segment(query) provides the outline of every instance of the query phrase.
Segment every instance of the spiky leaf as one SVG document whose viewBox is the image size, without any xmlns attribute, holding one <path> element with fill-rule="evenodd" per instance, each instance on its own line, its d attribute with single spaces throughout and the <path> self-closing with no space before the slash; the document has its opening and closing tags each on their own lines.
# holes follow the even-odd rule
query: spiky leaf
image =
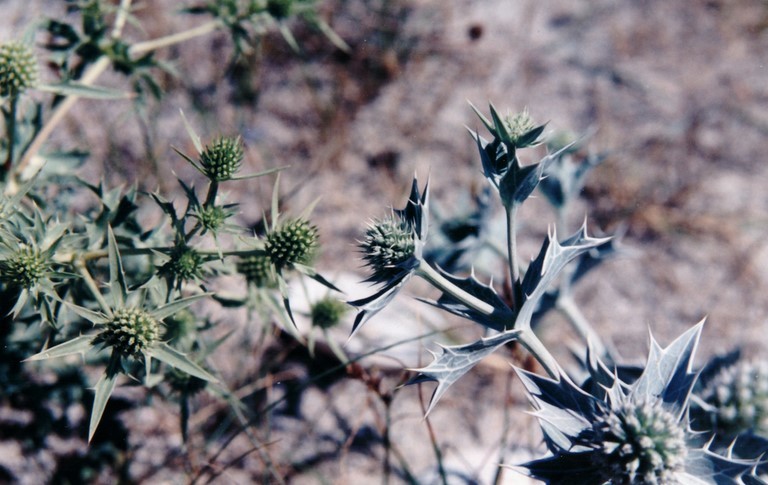
<svg viewBox="0 0 768 485">
<path fill-rule="evenodd" d="M 435 358 L 427 367 L 414 370 L 420 373 L 409 383 L 416 383 L 426 381 L 437 381 L 438 385 L 432 395 L 427 411 L 428 415 L 450 386 L 470 370 L 484 358 L 492 353 L 500 346 L 517 339 L 520 332 L 516 330 L 504 332 L 492 337 L 482 339 L 467 345 L 441 347 L 441 354 L 433 354 Z"/>
</svg>

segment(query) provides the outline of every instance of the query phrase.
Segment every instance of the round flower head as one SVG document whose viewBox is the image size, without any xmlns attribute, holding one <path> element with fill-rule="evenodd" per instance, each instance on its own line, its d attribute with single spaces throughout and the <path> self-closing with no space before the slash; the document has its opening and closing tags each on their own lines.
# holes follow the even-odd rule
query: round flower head
<svg viewBox="0 0 768 485">
<path fill-rule="evenodd" d="M 202 277 L 204 259 L 196 250 L 187 246 L 180 246 L 175 248 L 171 254 L 171 259 L 161 267 L 161 272 L 171 276 L 178 281 L 188 281 Z"/>
<path fill-rule="evenodd" d="M 42 251 L 32 246 L 22 244 L 9 258 L 0 264 L 0 278 L 5 281 L 11 286 L 19 288 L 30 289 L 41 279 L 50 268 L 50 263 L 46 254 Z"/>
<path fill-rule="evenodd" d="M 768 436 L 768 362 L 741 362 L 725 368 L 708 383 L 701 395 L 702 399 L 713 408 L 715 425 L 718 431 L 724 435 L 731 437 L 743 432 L 751 430 L 755 433 Z"/>
<path fill-rule="evenodd" d="M 240 167 L 244 154 L 240 138 L 222 137 L 214 140 L 212 144 L 207 145 L 200 156 L 200 163 L 206 176 L 212 181 L 218 182 L 229 180 L 234 177 Z"/>
<path fill-rule="evenodd" d="M 340 323 L 341 319 L 346 312 L 347 307 L 343 302 L 331 297 L 326 297 L 314 303 L 311 308 L 311 315 L 312 325 L 324 329 L 332 328 Z"/>
<path fill-rule="evenodd" d="M 157 319 L 143 310 L 136 308 L 123 308 L 115 311 L 111 320 L 105 324 L 105 328 L 96 339 L 111 347 L 119 354 L 124 357 L 140 357 L 143 351 L 159 340 L 161 326 Z"/>
<path fill-rule="evenodd" d="M 276 282 L 274 272 L 274 268 L 270 259 L 267 255 L 261 254 L 241 258 L 237 263 L 237 271 L 245 277 L 247 283 L 258 288 L 272 287 L 276 286 Z"/>
<path fill-rule="evenodd" d="M 39 70 L 36 56 L 31 46 L 20 42 L 9 42 L 0 45 L 0 96 L 16 96 L 22 93 L 28 89 L 36 86 L 38 82 Z"/>
<path fill-rule="evenodd" d="M 222 225 L 228 217 L 228 215 L 225 209 L 221 207 L 210 205 L 212 206 L 206 206 L 200 209 L 197 216 L 204 231 L 210 231 L 215 233 Z"/>
<path fill-rule="evenodd" d="M 306 264 L 310 263 L 317 246 L 318 235 L 317 228 L 302 218 L 285 221 L 274 230 L 268 233 L 266 237 L 265 250 L 270 260 L 278 271 L 296 264 Z"/>
<path fill-rule="evenodd" d="M 414 232 L 406 220 L 389 217 L 382 220 L 371 223 L 366 231 L 365 237 L 359 244 L 365 263 L 372 269 L 371 281 L 383 282 L 387 281 L 403 270 L 399 267 L 414 255 L 416 249 Z"/>
<path fill-rule="evenodd" d="M 645 485 L 673 483 L 674 473 L 683 468 L 687 452 L 685 435 L 685 431 L 675 416 L 658 403 L 628 401 L 608 410 L 593 423 L 593 429 L 597 446 L 601 447 L 601 452 L 594 454 L 593 458 L 604 473 L 606 479 L 612 484 L 640 484 Z"/>
</svg>

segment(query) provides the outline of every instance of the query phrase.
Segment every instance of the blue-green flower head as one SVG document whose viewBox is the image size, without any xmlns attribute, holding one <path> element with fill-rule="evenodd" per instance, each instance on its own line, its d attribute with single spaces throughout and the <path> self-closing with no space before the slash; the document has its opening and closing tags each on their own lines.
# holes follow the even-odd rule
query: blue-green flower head
<svg viewBox="0 0 768 485">
<path fill-rule="evenodd" d="M 370 281 L 381 282 L 387 282 L 401 272 L 406 264 L 416 257 L 416 236 L 407 221 L 394 217 L 390 217 L 380 220 L 374 221 L 369 225 L 364 238 L 359 244 L 363 260 L 371 271 Z"/>
<path fill-rule="evenodd" d="M 599 451 L 593 455 L 593 460 L 604 472 L 604 479 L 617 485 L 674 483 L 674 474 L 682 470 L 687 454 L 687 447 L 684 426 L 677 417 L 657 401 L 643 401 L 635 402 L 628 400 L 611 408 L 604 409 L 602 414 L 597 415 L 592 427 Z"/>
<path fill-rule="evenodd" d="M 352 329 L 354 334 L 362 324 L 388 304 L 415 272 L 423 260 L 423 250 L 427 237 L 429 221 L 429 183 L 425 184 L 423 192 L 419 191 L 418 182 L 414 177 L 408 202 L 404 208 L 393 211 L 392 216 L 370 224 L 365 236 L 359 244 L 366 266 L 372 271 L 367 281 L 383 285 L 371 296 L 347 303 L 360 309 Z"/>
<path fill-rule="evenodd" d="M 768 438 L 768 361 L 754 362 L 742 361 L 726 367 L 722 370 L 709 381 L 701 393 L 701 398 L 710 408 L 716 430 L 724 436 L 732 437 L 744 432 L 750 431 Z"/>
<path fill-rule="evenodd" d="M 544 433 L 550 456 L 521 465 L 528 475 L 550 484 L 614 484 L 743 483 L 741 479 L 751 474 L 758 462 L 754 460 L 741 460 L 717 454 L 701 445 L 700 434 L 692 432 L 688 420 L 690 394 L 698 375 L 690 370 L 702 327 L 701 323 L 686 332 L 666 348 L 662 348 L 652 338 L 651 349 L 645 369 L 634 382 L 624 382 L 598 359 L 589 363 L 590 385 L 582 389 L 564 375 L 557 381 L 524 371 L 517 371 L 529 394 Z"/>
</svg>

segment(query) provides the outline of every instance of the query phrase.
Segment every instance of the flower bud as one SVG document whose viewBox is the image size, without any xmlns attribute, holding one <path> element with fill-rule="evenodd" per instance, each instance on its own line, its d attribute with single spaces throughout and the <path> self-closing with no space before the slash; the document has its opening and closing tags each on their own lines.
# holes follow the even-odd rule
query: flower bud
<svg viewBox="0 0 768 485">
<path fill-rule="evenodd" d="M 266 255 L 261 254 L 245 257 L 240 259 L 237 264 L 237 271 L 244 276 L 248 284 L 252 285 L 258 288 L 268 288 L 275 287 L 276 283 L 273 266 L 270 258 Z"/>
<path fill-rule="evenodd" d="M 415 249 L 414 233 L 407 222 L 390 217 L 385 219 L 371 223 L 367 229 L 365 237 L 359 246 L 363 254 L 363 258 L 366 263 L 373 271 L 372 281 L 386 281 L 392 276 L 398 273 L 397 266 L 406 261 L 414 255 Z"/>
<path fill-rule="evenodd" d="M 212 181 L 218 182 L 229 180 L 236 174 L 240 167 L 244 154 L 240 138 L 222 137 L 214 140 L 212 144 L 207 145 L 200 156 L 200 163 L 207 177 Z"/>
<path fill-rule="evenodd" d="M 0 278 L 5 281 L 11 286 L 26 289 L 31 289 L 43 276 L 49 269 L 49 261 L 45 254 L 37 248 L 25 245 L 21 245 L 8 259 L 0 263 Z"/>
<path fill-rule="evenodd" d="M 340 323 L 341 319 L 346 312 L 348 308 L 343 302 L 331 297 L 326 297 L 314 303 L 311 307 L 311 317 L 312 325 L 324 329 L 332 328 Z"/>
<path fill-rule="evenodd" d="M 19 42 L 9 42 L 0 45 L 0 96 L 17 96 L 30 88 L 34 88 L 38 84 L 39 70 L 36 56 L 31 46 L 27 44 Z"/>
<path fill-rule="evenodd" d="M 112 348 L 122 356 L 127 357 L 131 356 L 138 357 L 152 344 L 159 340 L 160 332 L 160 323 L 148 313 L 138 308 L 123 308 L 115 311 L 112 319 L 105 324 L 105 328 L 96 338 Z"/>
<path fill-rule="evenodd" d="M 267 234 L 265 248 L 268 257 L 278 271 L 294 264 L 308 264 L 314 255 L 317 244 L 318 235 L 316 227 L 309 224 L 305 219 L 293 219 L 285 222 Z"/>
<path fill-rule="evenodd" d="M 204 261 L 202 256 L 193 248 L 186 246 L 180 246 L 175 248 L 170 255 L 171 259 L 161 267 L 161 273 L 170 275 L 179 281 L 187 281 L 202 277 L 202 268 Z"/>
</svg>

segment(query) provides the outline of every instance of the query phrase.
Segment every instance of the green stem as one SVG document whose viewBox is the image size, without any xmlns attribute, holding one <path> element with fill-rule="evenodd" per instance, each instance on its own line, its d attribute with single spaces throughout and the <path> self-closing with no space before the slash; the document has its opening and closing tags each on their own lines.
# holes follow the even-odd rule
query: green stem
<svg viewBox="0 0 768 485">
<path fill-rule="evenodd" d="M 214 20 L 185 31 L 179 32 L 147 41 L 134 44 L 129 50 L 129 54 L 136 55 L 175 45 L 200 36 L 206 35 L 215 31 L 224 25 L 220 21 Z"/>
</svg>

